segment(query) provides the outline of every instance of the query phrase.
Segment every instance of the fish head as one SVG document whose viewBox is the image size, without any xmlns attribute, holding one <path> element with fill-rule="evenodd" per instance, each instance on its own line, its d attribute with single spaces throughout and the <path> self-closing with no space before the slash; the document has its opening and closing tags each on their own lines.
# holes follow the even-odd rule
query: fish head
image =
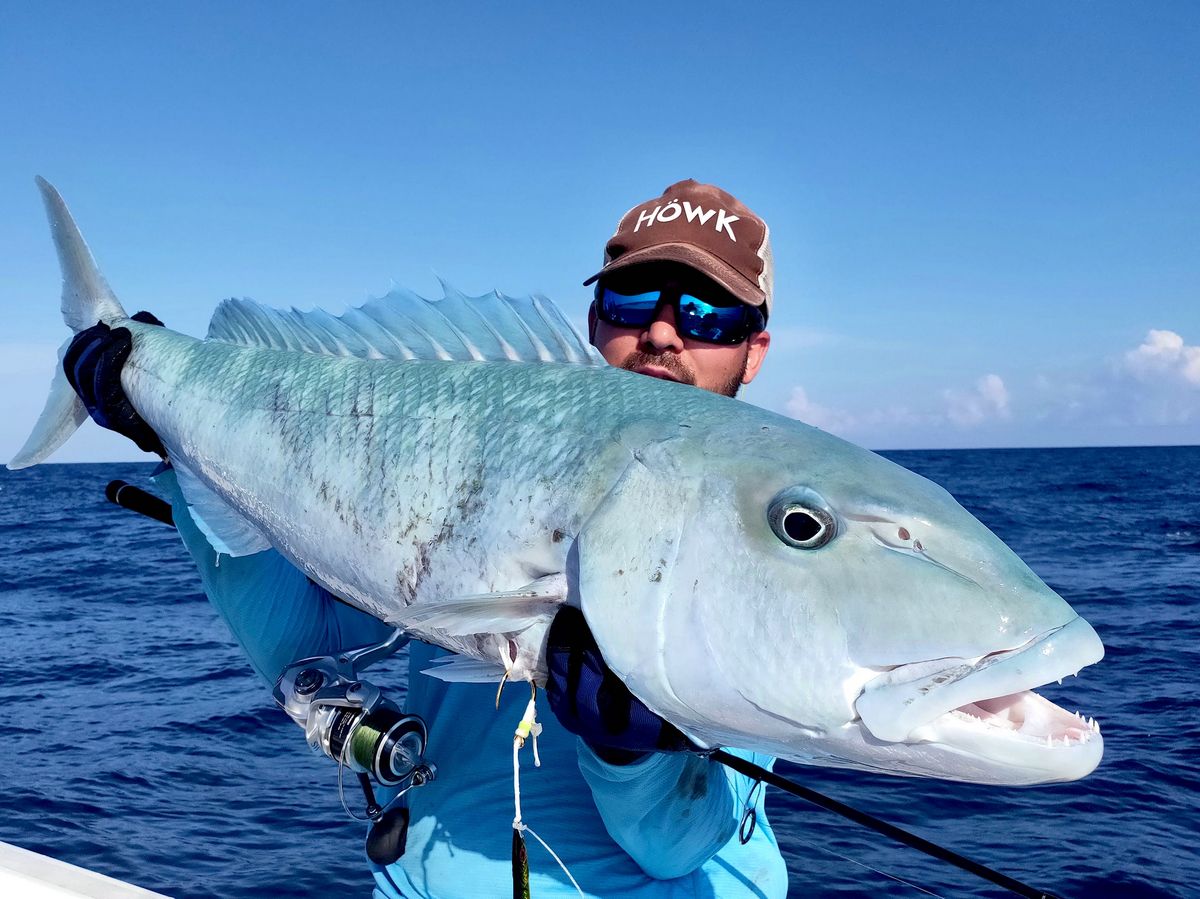
<svg viewBox="0 0 1200 899">
<path fill-rule="evenodd" d="M 965 781 L 1015 785 L 1075 779 L 1092 771 L 1103 752 L 1098 727 L 1031 691 L 1100 660 L 1104 650 L 1095 632 L 1007 546 L 938 485 L 884 458 L 800 423 L 763 414 L 748 428 L 745 419 L 645 445 L 580 537 L 581 604 L 608 662 L 637 696 L 700 744 L 759 750 L 794 761 Z"/>
</svg>

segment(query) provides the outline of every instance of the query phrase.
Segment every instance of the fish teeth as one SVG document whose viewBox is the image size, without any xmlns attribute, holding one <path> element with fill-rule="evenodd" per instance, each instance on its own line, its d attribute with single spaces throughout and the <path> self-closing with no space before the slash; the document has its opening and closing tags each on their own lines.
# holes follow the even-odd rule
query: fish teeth
<svg viewBox="0 0 1200 899">
<path fill-rule="evenodd" d="M 1062 679 L 1061 677 L 1057 679 L 1057 683 L 1061 686 L 1063 682 L 1063 677 Z"/>
<path fill-rule="evenodd" d="M 1047 748 L 1053 748 L 1053 744 L 1054 745 L 1052 736 L 1048 734 L 1046 737 L 1046 744 Z"/>
</svg>

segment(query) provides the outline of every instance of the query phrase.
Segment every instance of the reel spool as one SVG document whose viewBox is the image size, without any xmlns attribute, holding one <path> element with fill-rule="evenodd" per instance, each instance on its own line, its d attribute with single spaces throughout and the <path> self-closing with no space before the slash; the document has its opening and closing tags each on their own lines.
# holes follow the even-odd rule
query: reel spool
<svg viewBox="0 0 1200 899">
<path fill-rule="evenodd" d="M 351 650 L 336 657 L 328 656 L 300 660 L 284 670 L 275 686 L 274 697 L 282 709 L 304 729 L 310 747 L 356 773 L 367 799 L 368 818 L 374 819 L 385 810 L 376 803 L 370 781 L 389 788 L 399 788 L 391 802 L 411 788 L 434 780 L 437 768 L 423 757 L 428 739 L 428 727 L 419 716 L 404 713 L 374 685 L 358 677 L 358 670 L 394 652 L 406 641 L 401 630 L 382 643 Z"/>
<path fill-rule="evenodd" d="M 357 773 L 367 774 L 383 786 L 395 787 L 415 778 L 414 786 L 426 782 L 427 776 L 419 769 L 427 767 L 422 756 L 428 739 L 427 727 L 421 717 L 404 714 L 385 699 L 378 709 L 370 713 L 341 708 L 332 710 L 332 719 L 323 735 L 322 749 L 330 758 L 341 761 Z"/>
</svg>

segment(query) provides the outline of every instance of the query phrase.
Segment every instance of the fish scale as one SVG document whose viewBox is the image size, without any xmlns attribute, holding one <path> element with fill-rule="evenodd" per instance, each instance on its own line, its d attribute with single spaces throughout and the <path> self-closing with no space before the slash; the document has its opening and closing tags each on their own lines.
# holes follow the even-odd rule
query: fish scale
<svg viewBox="0 0 1200 899">
<path fill-rule="evenodd" d="M 236 507 L 311 578 L 380 618 L 401 620 L 407 606 L 424 600 L 517 588 L 543 574 L 564 569 L 569 542 L 553 540 L 553 532 L 574 535 L 631 454 L 613 441 L 627 420 L 640 419 L 668 393 L 679 414 L 696 418 L 699 407 L 730 402 L 615 370 L 498 362 L 436 362 L 345 359 L 207 343 L 155 327 L 126 322 L 134 335 L 134 355 L 124 377 L 127 394 L 178 460 L 209 482 L 236 496 Z M 432 633 L 431 638 L 454 651 L 462 651 L 463 641 Z M 596 429 L 597 419 L 613 422 L 609 429 Z"/>
<path fill-rule="evenodd" d="M 988 783 L 1027 784 L 1082 778 L 1100 762 L 1104 743 L 1097 729 L 1038 695 L 1037 688 L 1099 661 L 1104 649 L 1095 631 L 1009 549 L 940 487 L 876 455 L 807 425 L 722 396 L 606 367 L 551 302 L 536 298 L 446 296 L 434 302 L 400 291 L 343 314 L 280 312 L 239 299 L 219 305 L 204 341 L 129 320 L 99 272 L 57 191 L 41 183 L 64 276 L 62 316 L 74 331 L 99 321 L 130 329 L 133 346 L 121 379 L 131 403 L 162 438 L 195 522 L 219 553 L 242 555 L 273 547 L 333 594 L 456 655 L 426 672 L 446 680 L 507 676 L 541 682 L 546 629 L 563 602 L 579 607 L 609 667 L 639 699 L 702 747 L 733 746 L 815 764 Z M 60 372 L 33 433 L 9 466 L 18 469 L 44 460 L 87 416 Z"/>
</svg>

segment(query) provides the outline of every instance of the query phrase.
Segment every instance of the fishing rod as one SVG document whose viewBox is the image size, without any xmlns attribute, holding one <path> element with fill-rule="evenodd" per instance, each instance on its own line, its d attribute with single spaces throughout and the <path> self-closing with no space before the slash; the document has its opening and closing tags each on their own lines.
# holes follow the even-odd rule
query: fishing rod
<svg viewBox="0 0 1200 899">
<path fill-rule="evenodd" d="M 174 526 L 173 514 L 170 505 L 158 497 L 120 479 L 109 482 L 105 489 L 105 496 L 112 503 L 158 521 L 169 526 Z"/>
<path fill-rule="evenodd" d="M 710 758 L 744 775 L 775 787 L 926 854 L 946 862 L 1027 899 L 1059 899 L 1053 894 L 1030 886 L 973 860 L 922 838 L 901 828 L 824 795 L 722 750 L 718 749 L 707 754 Z M 171 526 L 174 522 L 170 505 L 159 498 L 122 480 L 113 480 L 106 486 L 105 495 L 113 503 Z"/>
<path fill-rule="evenodd" d="M 907 846 L 944 861 L 1027 899 L 1059 899 L 1054 894 L 1035 888 L 946 848 L 922 838 L 908 831 L 810 789 L 718 748 L 707 756 L 744 775 L 775 787 L 891 838 Z"/>
</svg>

